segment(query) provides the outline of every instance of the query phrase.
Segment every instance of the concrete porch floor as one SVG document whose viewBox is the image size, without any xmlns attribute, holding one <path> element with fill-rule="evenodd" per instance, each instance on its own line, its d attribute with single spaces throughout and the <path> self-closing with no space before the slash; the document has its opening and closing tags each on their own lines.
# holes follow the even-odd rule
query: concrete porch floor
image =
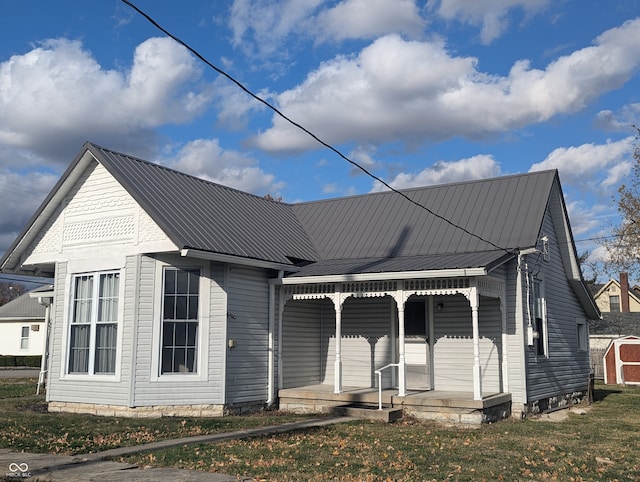
<svg viewBox="0 0 640 482">
<path fill-rule="evenodd" d="M 399 397 L 397 388 L 381 390 L 383 407 L 402 408 L 406 413 L 418 418 L 436 420 L 449 423 L 479 424 L 495 421 L 509 417 L 511 413 L 511 395 L 507 393 L 497 393 L 484 396 L 482 400 L 473 400 L 473 393 L 437 390 L 408 390 L 405 397 Z M 327 412 L 335 407 L 343 405 L 360 405 L 378 408 L 378 388 L 343 387 L 342 393 L 337 394 L 333 393 L 333 385 L 320 384 L 295 388 L 283 389 L 279 391 L 280 409 L 297 412 Z"/>
</svg>

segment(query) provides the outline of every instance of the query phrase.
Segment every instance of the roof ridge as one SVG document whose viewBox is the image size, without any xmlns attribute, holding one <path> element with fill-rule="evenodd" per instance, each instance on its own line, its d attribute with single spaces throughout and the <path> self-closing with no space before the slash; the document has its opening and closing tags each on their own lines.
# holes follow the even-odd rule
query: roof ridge
<svg viewBox="0 0 640 482">
<path fill-rule="evenodd" d="M 91 142 L 87 142 L 85 145 L 110 154 L 120 156 L 149 166 L 155 168 L 170 172 L 202 183 L 214 186 L 258 199 L 278 204 L 289 205 L 287 203 L 255 194 L 217 182 L 213 181 L 169 167 L 159 163 L 147 160 L 128 154 L 123 153 L 115 150 L 103 147 Z"/>
<path fill-rule="evenodd" d="M 294 206 L 317 203 L 329 202 L 350 199 L 362 198 L 370 196 L 394 194 L 396 190 L 403 193 L 408 193 L 418 191 L 422 191 L 430 189 L 445 188 L 451 186 L 469 185 L 479 183 L 504 181 L 519 177 L 528 177 L 536 175 L 544 175 L 555 174 L 559 171 L 556 169 L 547 169 L 545 170 L 535 171 L 523 173 L 517 173 L 500 176 L 493 176 L 489 178 L 473 179 L 461 181 L 452 181 L 445 183 L 411 187 L 405 188 L 400 188 L 393 190 L 386 189 L 382 191 L 371 192 L 359 194 L 306 201 L 299 202 L 291 204 Z"/>
</svg>

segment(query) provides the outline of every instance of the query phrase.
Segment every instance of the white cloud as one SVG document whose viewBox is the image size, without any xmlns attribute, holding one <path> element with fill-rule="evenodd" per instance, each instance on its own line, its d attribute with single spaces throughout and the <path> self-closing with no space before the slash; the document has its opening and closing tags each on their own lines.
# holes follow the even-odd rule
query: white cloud
<svg viewBox="0 0 640 482">
<path fill-rule="evenodd" d="M 232 43 L 235 47 L 242 48 L 245 53 L 263 56 L 272 54 L 280 48 L 284 41 L 293 31 L 300 31 L 301 25 L 324 0 L 234 0 L 231 9 L 229 25 L 233 33 Z"/>
<path fill-rule="evenodd" d="M 321 12 L 309 22 L 310 31 L 314 32 L 318 41 L 341 40 L 355 38 L 371 39 L 383 35 L 391 33 L 401 33 L 413 38 L 419 38 L 422 34 L 425 22 L 421 17 L 414 0 L 345 0 L 332 7 Z"/>
<path fill-rule="evenodd" d="M 203 111 L 211 97 L 208 89 L 197 84 L 202 72 L 187 50 L 167 38 L 151 38 L 140 44 L 136 49 L 131 69 L 127 72 L 103 69 L 80 42 L 63 39 L 48 40 L 24 55 L 16 55 L 0 64 L 0 146 L 7 148 L 22 148 L 60 162 L 67 162 L 77 151 L 84 141 L 89 140 L 134 152 L 150 149 L 149 140 L 154 138 L 153 129 L 162 124 L 187 122 Z"/>
<path fill-rule="evenodd" d="M 433 166 L 426 168 L 418 173 L 403 173 L 399 174 L 392 180 L 387 183 L 395 189 L 400 189 L 457 182 L 494 177 L 500 175 L 500 166 L 491 155 L 478 155 L 470 158 L 452 162 L 438 161 Z M 375 181 L 372 190 L 375 192 L 387 190 L 379 183 Z"/>
<path fill-rule="evenodd" d="M 597 180 L 599 186 L 606 188 L 617 185 L 630 171 L 632 167 L 632 158 L 634 137 L 628 137 L 618 141 L 609 141 L 605 144 L 597 144 L 593 143 L 555 149 L 542 162 L 531 165 L 530 171 L 537 171 L 549 169 L 558 169 L 563 180 L 575 183 L 591 183 L 593 179 Z"/>
<path fill-rule="evenodd" d="M 612 110 L 603 110 L 597 113 L 595 124 L 599 129 L 611 131 L 630 131 L 634 125 L 637 125 L 640 114 L 640 103 L 632 103 L 625 106 L 617 112 L 613 112 Z"/>
<path fill-rule="evenodd" d="M 496 76 L 477 71 L 477 58 L 451 56 L 442 43 L 407 41 L 396 35 L 382 37 L 365 48 L 355 57 L 338 57 L 323 64 L 295 88 L 282 92 L 277 98 L 277 105 L 284 113 L 325 141 L 333 144 L 350 141 L 377 144 L 392 140 L 403 140 L 408 143 L 435 141 L 461 136 L 474 139 L 545 121 L 557 115 L 571 113 L 582 109 L 593 99 L 624 84 L 637 70 L 640 63 L 640 18 L 604 33 L 596 39 L 596 45 L 578 50 L 549 64 L 545 70 L 533 69 L 525 60 L 515 63 L 507 76 Z M 275 115 L 272 126 L 254 139 L 255 146 L 268 151 L 300 151 L 320 147 L 314 140 Z"/>
<path fill-rule="evenodd" d="M 338 3 L 327 0 L 234 0 L 231 9 L 229 25 L 233 34 L 232 44 L 237 48 L 241 48 L 246 54 L 261 57 L 275 55 L 286 56 L 288 49 L 296 48 L 302 39 L 316 42 L 339 41 L 347 39 L 370 39 L 390 33 L 400 33 L 416 39 L 422 35 L 425 22 L 421 17 L 415 0 L 344 0 Z"/>
<path fill-rule="evenodd" d="M 481 26 L 481 42 L 487 45 L 504 33 L 508 26 L 508 13 L 514 9 L 522 9 L 528 15 L 532 15 L 542 10 L 549 4 L 551 0 L 438 0 L 430 0 L 427 5 L 432 8 L 443 18 L 447 20 L 455 20 L 468 24 Z"/>
<path fill-rule="evenodd" d="M 265 172 L 257 166 L 257 161 L 239 152 L 222 149 L 217 139 L 198 139 L 190 142 L 183 146 L 177 154 L 170 160 L 165 161 L 166 165 L 177 170 L 224 185 L 244 191 L 262 195 L 269 194 L 275 197 L 284 186 L 282 182 L 276 181 L 275 176 Z"/>
</svg>

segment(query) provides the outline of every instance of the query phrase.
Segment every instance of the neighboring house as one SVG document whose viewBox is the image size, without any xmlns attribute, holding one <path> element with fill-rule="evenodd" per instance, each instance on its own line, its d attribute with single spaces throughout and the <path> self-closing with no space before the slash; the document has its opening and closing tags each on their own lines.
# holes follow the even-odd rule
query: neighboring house
<svg viewBox="0 0 640 482">
<path fill-rule="evenodd" d="M 25 356 L 36 356 L 43 355 L 45 349 L 46 327 L 45 319 L 46 309 L 39 301 L 30 294 L 33 292 L 27 292 L 0 307 L 0 355 Z"/>
<path fill-rule="evenodd" d="M 428 417 L 435 407 L 451 412 L 456 408 L 478 421 L 533 412 L 582 399 L 589 387 L 588 319 L 601 316 L 582 278 L 557 171 L 547 171 L 469 182 L 380 193 L 288 205 L 218 185 L 87 143 L 0 262 L 2 272 L 53 275 L 50 377 L 47 392 L 50 410 L 130 415 L 194 414 L 217 415 L 280 403 L 281 408 L 322 409 L 376 390 L 379 369 L 387 402 Z"/>
<path fill-rule="evenodd" d="M 598 307 L 602 313 L 626 313 L 630 312 L 635 313 L 640 313 L 640 293 L 637 286 L 630 288 L 627 273 L 623 272 L 620 275 L 620 280 L 611 279 L 600 287 L 594 295 L 594 298 Z"/>
</svg>

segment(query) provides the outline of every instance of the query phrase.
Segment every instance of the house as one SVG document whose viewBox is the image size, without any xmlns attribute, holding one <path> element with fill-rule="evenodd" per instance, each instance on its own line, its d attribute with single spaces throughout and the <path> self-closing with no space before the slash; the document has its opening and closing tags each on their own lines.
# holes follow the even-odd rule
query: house
<svg viewBox="0 0 640 482">
<path fill-rule="evenodd" d="M 87 143 L 0 261 L 1 272 L 39 274 L 56 278 L 51 300 L 51 351 L 47 397 L 50 410 L 138 416 L 185 415 L 220 415 L 279 404 L 281 409 L 315 411 L 350 402 L 383 402 L 423 417 L 478 424 L 511 415 L 518 417 L 582 399 L 589 386 L 588 318 L 599 318 L 599 311 L 581 276 L 558 174 L 555 170 L 476 181 L 293 204 L 258 197 Z"/>
<path fill-rule="evenodd" d="M 600 287 L 594 295 L 594 298 L 598 307 L 602 313 L 640 313 L 640 292 L 637 286 L 630 287 L 627 273 L 623 271 L 620 275 L 620 280 L 611 279 Z"/>
<path fill-rule="evenodd" d="M 20 357 L 35 356 L 42 356 L 45 348 L 45 335 L 46 331 L 45 320 L 46 308 L 33 297 L 31 292 L 27 292 L 0 307 L 0 356 L 16 356 Z"/>
</svg>

